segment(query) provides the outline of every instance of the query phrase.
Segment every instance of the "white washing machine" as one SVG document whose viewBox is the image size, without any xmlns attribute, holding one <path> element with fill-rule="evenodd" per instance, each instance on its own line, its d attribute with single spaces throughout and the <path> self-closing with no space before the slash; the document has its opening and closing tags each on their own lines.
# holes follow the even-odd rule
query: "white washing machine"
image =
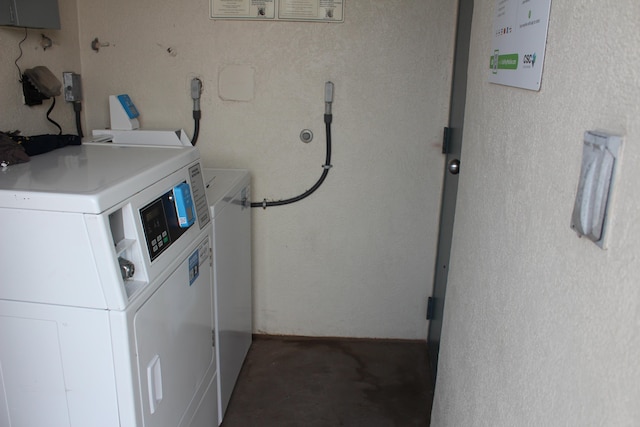
<svg viewBox="0 0 640 427">
<path fill-rule="evenodd" d="M 218 404 L 219 424 L 222 421 L 241 368 L 252 341 L 252 290 L 251 243 L 250 174 L 245 170 L 223 169 L 205 169 L 203 173 L 207 189 L 207 198 L 210 204 L 213 221 L 214 281 L 214 290 L 216 305 L 216 343 L 218 367 Z"/>
<path fill-rule="evenodd" d="M 23 427 L 106 426 L 209 427 L 217 422 L 217 367 L 213 335 L 215 317 L 212 286 L 211 221 L 198 150 L 194 148 L 120 146 L 109 144 L 89 144 L 67 147 L 33 157 L 29 163 L 13 165 L 0 171 L 0 221 L 2 225 L 0 272 L 0 426 Z"/>
</svg>

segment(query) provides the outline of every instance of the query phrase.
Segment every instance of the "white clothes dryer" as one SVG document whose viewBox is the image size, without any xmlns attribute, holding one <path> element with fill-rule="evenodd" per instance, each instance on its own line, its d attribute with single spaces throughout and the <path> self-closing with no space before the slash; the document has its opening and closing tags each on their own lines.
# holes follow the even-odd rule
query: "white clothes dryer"
<svg viewBox="0 0 640 427">
<path fill-rule="evenodd" d="M 209 427 L 217 421 L 217 382 L 213 332 L 215 315 L 212 286 L 211 223 L 199 154 L 197 148 L 120 146 L 109 144 L 86 144 L 58 149 L 32 158 L 29 163 L 12 165 L 0 172 L 0 219 L 2 226 L 0 269 L 0 425 L 15 427 L 38 426 Z"/>
</svg>

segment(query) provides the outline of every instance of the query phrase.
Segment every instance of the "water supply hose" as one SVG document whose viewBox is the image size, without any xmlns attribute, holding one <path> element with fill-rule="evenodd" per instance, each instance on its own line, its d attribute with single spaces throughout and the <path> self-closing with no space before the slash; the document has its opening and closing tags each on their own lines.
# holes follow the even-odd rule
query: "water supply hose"
<svg viewBox="0 0 640 427">
<path fill-rule="evenodd" d="M 82 128 L 81 119 L 81 114 L 82 106 L 80 101 L 74 101 L 73 104 L 73 109 L 74 107 L 76 126 L 77 134 L 80 138 L 84 137 Z"/>
<path fill-rule="evenodd" d="M 197 142 L 199 134 L 201 114 L 200 105 L 200 98 L 202 91 L 202 81 L 198 78 L 193 78 L 191 81 L 191 96 L 193 100 L 193 111 L 194 127 L 194 131 L 191 143 L 194 147 Z"/>
<path fill-rule="evenodd" d="M 297 202 L 307 197 L 316 191 L 322 184 L 326 178 L 332 166 L 331 163 L 331 132 L 332 114 L 331 110 L 333 99 L 333 82 L 325 82 L 325 110 L 324 119 L 326 134 L 326 157 L 324 165 L 322 165 L 323 171 L 320 177 L 312 187 L 303 193 L 297 196 L 282 200 L 274 201 L 268 201 L 265 199 L 261 202 L 251 202 L 251 208 L 261 208 L 265 209 L 268 207 L 281 206 Z"/>
</svg>

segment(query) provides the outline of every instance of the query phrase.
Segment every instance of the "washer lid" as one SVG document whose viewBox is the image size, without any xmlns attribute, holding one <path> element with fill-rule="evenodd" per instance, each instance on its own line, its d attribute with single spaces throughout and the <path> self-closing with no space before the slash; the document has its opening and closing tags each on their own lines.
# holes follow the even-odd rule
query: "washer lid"
<svg viewBox="0 0 640 427">
<path fill-rule="evenodd" d="M 250 180 L 249 171 L 242 169 L 223 169 L 203 168 L 203 174 L 205 183 L 207 199 L 214 219 L 231 200 L 234 195 L 245 186 L 249 184 Z"/>
<path fill-rule="evenodd" d="M 30 162 L 12 165 L 0 171 L 0 207 L 98 214 L 121 202 L 152 184 L 200 158 L 198 149 L 193 147 L 115 145 L 104 143 L 86 143 L 79 146 L 69 146 L 43 154 L 31 157 Z"/>
</svg>

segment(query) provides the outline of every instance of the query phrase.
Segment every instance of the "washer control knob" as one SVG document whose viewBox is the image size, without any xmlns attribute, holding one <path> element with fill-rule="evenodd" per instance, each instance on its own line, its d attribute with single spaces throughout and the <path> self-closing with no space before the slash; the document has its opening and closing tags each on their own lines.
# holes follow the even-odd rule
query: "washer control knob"
<svg viewBox="0 0 640 427">
<path fill-rule="evenodd" d="M 121 257 L 118 258 L 122 277 L 125 280 L 129 279 L 133 277 L 135 273 L 135 265 L 130 261 Z"/>
</svg>

